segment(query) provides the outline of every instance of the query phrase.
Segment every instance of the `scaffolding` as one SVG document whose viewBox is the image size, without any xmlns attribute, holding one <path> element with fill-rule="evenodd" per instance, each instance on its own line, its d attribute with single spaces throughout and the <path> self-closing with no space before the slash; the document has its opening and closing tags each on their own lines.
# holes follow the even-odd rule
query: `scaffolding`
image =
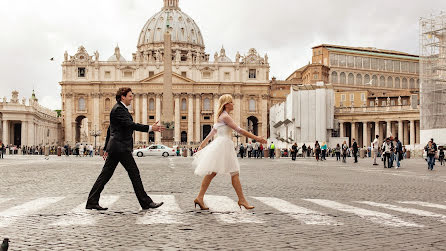
<svg viewBox="0 0 446 251">
<path fill-rule="evenodd" d="M 420 122 L 421 130 L 433 130 L 446 128 L 446 41 L 446 14 L 442 13 L 440 15 L 427 18 L 420 18 L 420 78 L 421 82 L 420 91 Z"/>
</svg>

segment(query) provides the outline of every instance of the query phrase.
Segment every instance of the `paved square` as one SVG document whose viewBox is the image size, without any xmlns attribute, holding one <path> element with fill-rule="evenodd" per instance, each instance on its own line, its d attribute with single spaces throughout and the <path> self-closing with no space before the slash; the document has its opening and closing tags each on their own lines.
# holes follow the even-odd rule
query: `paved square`
<svg viewBox="0 0 446 251">
<path fill-rule="evenodd" d="M 317 162 L 313 159 L 298 159 L 295 163 L 288 159 L 241 159 L 241 180 L 247 199 L 256 207 L 253 211 L 240 210 L 236 204 L 237 198 L 228 176 L 215 177 L 204 200 L 211 210 L 207 212 L 195 209 L 193 202 L 201 183 L 201 178 L 193 175 L 190 158 L 177 157 L 163 158 L 154 157 L 136 158 L 146 190 L 156 201 L 164 201 L 165 205 L 155 210 L 141 212 L 126 171 L 120 165 L 104 190 L 100 204 L 111 208 L 106 212 L 86 211 L 84 207 L 88 193 L 101 169 L 104 162 L 101 158 L 51 157 L 49 161 L 40 156 L 8 156 L 0 162 L 0 238 L 10 237 L 10 250 L 142 250 L 165 249 L 177 250 L 200 249 L 266 250 L 291 249 L 314 250 L 411 250 L 415 249 L 446 250 L 446 167 L 438 164 L 429 172 L 423 159 L 405 160 L 401 169 L 385 169 L 381 166 L 371 166 L 371 159 L 361 159 L 359 164 L 337 162 L 332 157 L 323 162 Z"/>
</svg>

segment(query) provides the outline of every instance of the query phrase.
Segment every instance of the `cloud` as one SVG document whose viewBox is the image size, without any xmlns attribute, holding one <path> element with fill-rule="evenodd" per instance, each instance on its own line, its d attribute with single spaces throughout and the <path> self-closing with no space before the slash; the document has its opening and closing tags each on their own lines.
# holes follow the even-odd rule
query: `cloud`
<svg viewBox="0 0 446 251">
<path fill-rule="evenodd" d="M 203 34 L 207 53 L 212 55 L 224 45 L 229 57 L 234 58 L 237 51 L 244 55 L 251 48 L 256 48 L 261 55 L 268 53 L 271 67 L 271 75 L 283 80 L 296 69 L 308 63 L 311 59 L 311 47 L 323 43 L 382 48 L 402 51 L 419 54 L 418 23 L 419 17 L 438 14 L 439 10 L 446 10 L 446 2 L 442 0 L 412 1 L 364 1 L 342 0 L 335 1 L 249 0 L 180 0 L 180 8 L 195 20 Z M 72 55 L 77 51 L 78 46 L 83 45 L 91 55 L 98 49 L 101 59 L 105 59 L 112 55 L 114 48 L 118 43 L 125 58 L 129 59 L 135 50 L 140 31 L 148 19 L 162 8 L 162 0 L 99 0 L 95 1 L 79 0 L 75 1 L 41 0 L 37 1 L 17 0 L 8 2 L 7 8 L 0 8 L 0 23 L 4 24 L 0 35 L 1 75 L 0 96 L 10 97 L 12 90 L 18 90 L 20 97 L 30 97 L 33 87 L 41 103 L 52 109 L 61 109 L 60 95 L 61 65 L 65 49 Z M 56 61 L 49 61 L 52 56 Z"/>
</svg>

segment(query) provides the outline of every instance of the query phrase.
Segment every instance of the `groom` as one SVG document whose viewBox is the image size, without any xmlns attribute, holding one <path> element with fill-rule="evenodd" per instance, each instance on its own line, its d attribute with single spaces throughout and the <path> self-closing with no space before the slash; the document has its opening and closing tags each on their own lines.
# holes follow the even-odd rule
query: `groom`
<svg viewBox="0 0 446 251">
<path fill-rule="evenodd" d="M 117 102 L 110 112 L 110 125 L 108 129 L 104 150 L 104 157 L 106 161 L 102 170 L 91 190 L 86 205 L 86 209 L 106 210 L 109 208 L 104 208 L 99 205 L 100 195 L 104 187 L 111 178 L 119 162 L 124 166 L 131 180 L 135 193 L 142 209 L 159 208 L 163 203 L 156 203 L 145 193 L 138 168 L 132 155 L 133 145 L 133 131 L 147 132 L 154 131 L 162 132 L 165 129 L 157 123 L 151 126 L 134 123 L 131 115 L 128 110 L 133 99 L 133 94 L 131 88 L 121 88 L 117 91 L 116 98 Z"/>
</svg>

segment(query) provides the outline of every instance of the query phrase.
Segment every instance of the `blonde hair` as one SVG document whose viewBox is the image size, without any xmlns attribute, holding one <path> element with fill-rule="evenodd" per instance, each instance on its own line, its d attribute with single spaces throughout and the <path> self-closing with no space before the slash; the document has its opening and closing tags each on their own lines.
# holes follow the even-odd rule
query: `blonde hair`
<svg viewBox="0 0 446 251">
<path fill-rule="evenodd" d="M 232 102 L 233 100 L 232 96 L 229 94 L 224 94 L 226 95 L 222 95 L 219 99 L 219 106 L 217 114 L 217 119 L 222 114 L 225 108 L 225 105 Z"/>
</svg>

